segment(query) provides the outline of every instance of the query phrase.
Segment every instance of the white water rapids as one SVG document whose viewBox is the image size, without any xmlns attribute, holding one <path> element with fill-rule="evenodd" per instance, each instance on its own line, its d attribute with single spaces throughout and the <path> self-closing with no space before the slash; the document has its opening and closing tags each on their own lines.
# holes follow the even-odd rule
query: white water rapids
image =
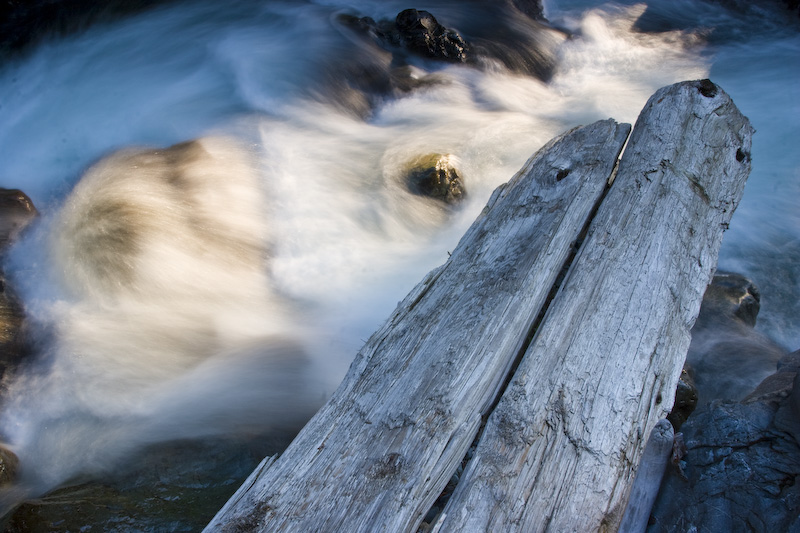
<svg viewBox="0 0 800 533">
<path fill-rule="evenodd" d="M 19 457 L 34 493 L 50 489 L 77 475 L 107 470 L 134 448 L 150 443 L 298 423 L 332 392 L 354 354 L 412 286 L 445 259 L 496 187 L 509 179 L 540 146 L 569 127 L 609 117 L 632 124 L 647 98 L 658 88 L 677 81 L 707 77 L 722 86 L 757 129 L 753 144 L 753 169 L 743 201 L 724 240 L 719 267 L 751 276 L 764 293 L 759 328 L 790 350 L 800 348 L 800 269 L 800 212 L 795 205 L 800 192 L 800 35 L 795 24 L 773 24 L 753 13 L 739 16 L 700 0 L 659 3 L 550 1 L 545 4 L 548 20 L 566 33 L 542 30 L 541 42 L 556 63 L 555 75 L 549 82 L 506 70 L 500 63 L 478 67 L 413 60 L 411 77 L 429 82 L 409 93 L 376 99 L 367 113 L 357 91 L 342 81 L 352 65 L 381 63 L 386 57 L 357 41 L 335 18 L 339 12 L 390 20 L 403 8 L 427 9 L 449 28 L 469 18 L 473 3 L 321 0 L 310 2 L 179 2 L 39 45 L 27 55 L 0 66 L 0 186 L 25 190 L 44 216 L 12 251 L 5 268 L 46 340 L 40 362 L 11 386 L 0 422 L 0 432 Z M 401 179 L 404 164 L 432 151 L 456 156 L 468 193 L 467 202 L 451 212 L 407 192 Z M 89 166 L 120 148 L 145 147 L 148 153 L 201 137 L 212 159 L 112 161 L 69 195 Z M 188 211 L 206 218 L 181 212 L 187 200 L 170 189 L 124 185 L 132 167 L 148 164 L 157 172 L 191 175 L 196 184 Z M 114 226 L 114 235 L 133 234 L 117 254 L 77 241 L 101 220 Z"/>
</svg>

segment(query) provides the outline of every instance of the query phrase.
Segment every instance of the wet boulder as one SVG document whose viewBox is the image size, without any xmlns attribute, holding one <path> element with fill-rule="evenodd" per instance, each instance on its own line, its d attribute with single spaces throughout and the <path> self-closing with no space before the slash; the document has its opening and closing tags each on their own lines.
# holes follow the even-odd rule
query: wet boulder
<svg viewBox="0 0 800 533">
<path fill-rule="evenodd" d="M 17 479 L 18 475 L 19 460 L 13 452 L 4 445 L 0 444 L 0 487 L 6 486 L 12 484 Z"/>
<path fill-rule="evenodd" d="M 32 220 L 36 217 L 38 213 L 33 203 L 25 193 L 17 189 L 0 189 L 0 254 L 9 245 Z"/>
<path fill-rule="evenodd" d="M 775 371 L 778 360 L 785 355 L 785 350 L 763 334 L 754 329 L 760 306 L 760 294 L 753 281 L 739 274 L 727 272 L 718 272 L 707 289 L 697 320 L 692 330 L 692 338 L 686 361 L 693 368 L 700 406 L 713 399 L 741 400 L 762 380 Z"/>
<path fill-rule="evenodd" d="M 10 285 L 7 281 L 4 273 L 0 270 L 0 383 L 7 372 L 16 367 L 22 359 L 27 351 L 24 336 L 25 313 L 21 302 Z M 0 257 L 4 254 L 8 247 L 32 221 L 38 213 L 33 203 L 27 195 L 18 189 L 0 189 Z"/>
<path fill-rule="evenodd" d="M 449 29 L 440 24 L 430 12 L 422 10 L 406 9 L 398 14 L 395 21 L 400 40 L 407 49 L 423 57 L 459 63 L 466 63 L 469 57 L 469 46 L 466 42 L 455 30 Z"/>
<path fill-rule="evenodd" d="M 418 195 L 429 197 L 450 205 L 456 204 L 465 198 L 466 194 L 463 181 L 457 168 L 457 160 L 454 155 L 433 153 L 418 158 L 409 163 L 407 173 L 408 187 L 411 192 Z"/>
<path fill-rule="evenodd" d="M 348 14 L 338 15 L 337 22 L 352 32 L 392 53 L 394 66 L 413 62 L 412 56 L 451 63 L 464 64 L 477 68 L 493 69 L 500 66 L 514 72 L 535 77 L 546 81 L 553 77 L 557 61 L 557 49 L 566 38 L 566 34 L 547 25 L 540 2 L 525 0 L 508 0 L 500 2 L 474 3 L 460 13 L 448 13 L 447 27 L 440 23 L 432 13 L 423 10 L 409 9 L 402 11 L 392 20 L 380 20 Z"/>
<path fill-rule="evenodd" d="M 680 463 L 666 473 L 652 516 L 648 532 L 700 531 L 796 531 L 800 523 L 800 484 L 795 482 L 800 474 L 800 388 L 797 370 L 800 366 L 800 350 L 782 359 L 782 368 L 763 382 L 742 401 L 715 400 L 704 410 L 693 415 L 683 427 L 686 454 Z"/>
<path fill-rule="evenodd" d="M 696 409 L 698 401 L 698 392 L 691 373 L 685 366 L 677 384 L 675 399 L 672 410 L 667 418 L 672 425 L 675 431 L 679 430 L 683 424 Z"/>
<path fill-rule="evenodd" d="M 420 57 L 458 63 L 465 63 L 470 59 L 469 52 L 470 46 L 458 32 L 444 26 L 428 11 L 412 9 L 406 9 L 398 14 L 394 21 L 386 20 L 376 21 L 370 17 L 360 17 L 344 14 L 338 16 L 338 22 L 359 34 L 368 36 L 376 42 L 389 49 L 402 49 Z"/>
<path fill-rule="evenodd" d="M 730 327 L 729 323 L 733 321 L 739 322 L 750 327 L 755 327 L 761 299 L 760 292 L 752 280 L 740 274 L 728 272 L 718 272 L 705 292 L 701 309 L 694 328 L 706 329 L 714 327 Z"/>
<path fill-rule="evenodd" d="M 321 63 L 318 69 L 325 84 L 324 93 L 333 95 L 333 100 L 349 109 L 355 110 L 357 115 L 363 118 L 368 117 L 374 108 L 388 98 L 398 98 L 421 87 L 435 85 L 441 82 L 435 75 L 410 64 L 407 60 L 412 51 L 405 49 L 394 22 L 387 20 L 376 21 L 370 17 L 361 17 L 349 14 L 339 14 L 334 20 L 352 41 L 344 45 L 349 53 L 339 55 Z"/>
</svg>

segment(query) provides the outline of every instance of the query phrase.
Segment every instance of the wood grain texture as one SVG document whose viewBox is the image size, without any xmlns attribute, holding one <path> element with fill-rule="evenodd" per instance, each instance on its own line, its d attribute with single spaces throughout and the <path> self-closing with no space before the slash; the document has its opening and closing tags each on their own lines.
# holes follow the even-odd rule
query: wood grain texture
<svg viewBox="0 0 800 533">
<path fill-rule="evenodd" d="M 643 108 L 624 153 L 614 183 L 593 220 L 586 239 L 506 391 L 490 417 L 476 451 L 436 527 L 441 531 L 580 531 L 617 531 L 645 441 L 656 422 L 668 413 L 704 291 L 714 271 L 722 235 L 740 198 L 750 169 L 751 127 L 722 89 L 706 80 L 678 84 L 659 90 Z"/>
<path fill-rule="evenodd" d="M 206 531 L 391 531 L 414 531 L 461 461 L 519 354 L 556 278 L 605 188 L 631 127 L 607 120 L 572 130 L 539 150 L 510 182 L 496 190 L 485 209 L 459 243 L 447 263 L 431 272 L 400 304 L 388 321 L 371 337 L 355 359 L 340 388 L 276 462 L 262 464 L 208 526 Z"/>
<path fill-rule="evenodd" d="M 642 533 L 646 530 L 651 512 L 655 501 L 668 463 L 672 455 L 674 439 L 674 430 L 671 423 L 666 419 L 662 419 L 655 426 L 652 431 L 642 454 L 631 489 L 624 515 L 619 526 L 618 533 Z"/>
</svg>

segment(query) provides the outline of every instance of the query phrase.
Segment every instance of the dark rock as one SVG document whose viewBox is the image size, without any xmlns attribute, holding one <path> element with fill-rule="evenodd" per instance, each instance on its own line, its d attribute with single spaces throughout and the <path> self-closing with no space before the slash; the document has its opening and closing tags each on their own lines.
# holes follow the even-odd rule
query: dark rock
<svg viewBox="0 0 800 533">
<path fill-rule="evenodd" d="M 507 0 L 507 1 L 472 3 L 448 14 L 458 31 L 440 24 L 432 13 L 411 8 L 402 12 L 393 21 L 385 20 L 376 21 L 369 17 L 359 17 L 352 15 L 338 15 L 337 21 L 355 33 L 393 53 L 393 65 L 401 65 L 411 59 L 404 56 L 409 55 L 491 69 L 498 63 L 510 71 L 533 76 L 548 81 L 556 70 L 556 47 L 567 37 L 564 33 L 546 25 L 539 1 Z"/>
<path fill-rule="evenodd" d="M 676 390 L 675 400 L 672 410 L 667 418 L 676 432 L 680 429 L 682 425 L 696 409 L 698 401 L 698 395 L 696 386 L 690 372 L 685 367 L 682 371 Z"/>
<path fill-rule="evenodd" d="M 338 16 L 337 21 L 356 32 L 367 36 L 389 48 L 402 48 L 422 57 L 450 62 L 464 63 L 469 60 L 469 45 L 455 30 L 449 29 L 440 24 L 430 12 L 408 9 L 399 13 L 394 21 L 376 21 L 370 17 L 359 17 L 343 14 Z"/>
<path fill-rule="evenodd" d="M 538 21 L 546 21 L 541 0 L 512 0 L 511 3 L 515 8 L 532 19 Z"/>
<path fill-rule="evenodd" d="M 769 376 L 756 387 L 754 391 L 747 395 L 742 401 L 743 403 L 764 402 L 771 402 L 779 404 L 786 404 L 780 407 L 776 415 L 775 422 L 776 426 L 792 435 L 800 443 L 800 386 L 796 386 L 800 380 L 800 349 L 784 357 L 779 363 L 777 372 Z"/>
<path fill-rule="evenodd" d="M 7 247 L 34 218 L 38 215 L 37 211 L 29 197 L 23 192 L 17 189 L 0 189 L 0 253 Z"/>
<path fill-rule="evenodd" d="M 0 270 L 0 384 L 8 372 L 17 367 L 28 351 L 24 334 L 25 314 L 21 302 L 7 282 L 4 274 Z M 39 214 L 29 197 L 20 190 L 12 189 L 0 189 L 0 257 L 4 254 L 7 248 L 33 220 Z"/>
<path fill-rule="evenodd" d="M 668 471 L 652 514 L 650 532 L 717 531 L 797 531 L 800 524 L 800 486 L 797 482 L 800 471 L 800 388 L 796 388 L 800 351 L 788 356 L 780 371 L 763 382 L 742 403 L 715 400 L 703 411 L 694 414 L 683 427 L 687 453 L 681 463 L 682 471 Z"/>
<path fill-rule="evenodd" d="M 687 356 L 687 363 L 692 367 L 701 405 L 713 399 L 727 399 L 740 400 L 746 395 L 762 380 L 774 372 L 779 359 L 785 355 L 785 350 L 763 334 L 754 329 L 760 306 L 760 293 L 751 280 L 739 274 L 719 272 L 714 277 L 705 294 L 698 318 L 692 330 L 692 340 Z"/>
<path fill-rule="evenodd" d="M 369 17 L 360 17 L 348 14 L 340 14 L 334 19 L 351 39 L 341 47 L 348 53 L 339 53 L 320 62 L 318 69 L 325 87 L 319 93 L 327 95 L 344 108 L 354 111 L 360 118 L 367 118 L 375 107 L 387 99 L 398 98 L 418 88 L 434 85 L 440 82 L 437 76 L 413 67 L 407 63 L 404 48 L 394 21 L 376 21 Z"/>
<path fill-rule="evenodd" d="M 731 320 L 737 320 L 750 327 L 754 327 L 760 308 L 761 295 L 753 281 L 739 274 L 727 272 L 718 272 L 705 292 L 701 309 L 694 328 L 706 328 L 723 326 Z"/>
<path fill-rule="evenodd" d="M 777 364 L 778 371 L 764 379 L 755 389 L 741 401 L 745 402 L 775 398 L 793 389 L 791 388 L 796 375 L 800 369 L 800 350 L 784 356 Z"/>
<path fill-rule="evenodd" d="M 469 46 L 457 32 L 441 25 L 432 14 L 424 10 L 406 9 L 398 14 L 395 21 L 400 40 L 407 49 L 424 57 L 452 62 L 466 63 L 468 59 L 468 52 Z"/>
<path fill-rule="evenodd" d="M 413 161 L 409 164 L 407 173 L 409 190 L 415 194 L 426 196 L 439 200 L 447 204 L 455 204 L 463 200 L 466 194 L 463 183 L 455 164 L 455 159 L 452 155 L 434 154 L 428 154 Z"/>
</svg>

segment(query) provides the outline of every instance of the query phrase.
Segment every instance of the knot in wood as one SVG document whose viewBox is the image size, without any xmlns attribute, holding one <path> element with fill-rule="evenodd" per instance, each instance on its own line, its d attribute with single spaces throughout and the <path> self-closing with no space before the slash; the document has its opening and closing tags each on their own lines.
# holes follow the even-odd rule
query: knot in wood
<svg viewBox="0 0 800 533">
<path fill-rule="evenodd" d="M 704 79 L 697 82 L 697 88 L 700 93 L 705 97 L 712 98 L 716 96 L 719 88 L 712 82 L 708 79 Z"/>
<path fill-rule="evenodd" d="M 738 148 L 736 152 L 736 160 L 741 163 L 744 162 L 748 162 L 750 159 L 750 155 L 748 152 L 744 151 L 740 148 Z"/>
</svg>

